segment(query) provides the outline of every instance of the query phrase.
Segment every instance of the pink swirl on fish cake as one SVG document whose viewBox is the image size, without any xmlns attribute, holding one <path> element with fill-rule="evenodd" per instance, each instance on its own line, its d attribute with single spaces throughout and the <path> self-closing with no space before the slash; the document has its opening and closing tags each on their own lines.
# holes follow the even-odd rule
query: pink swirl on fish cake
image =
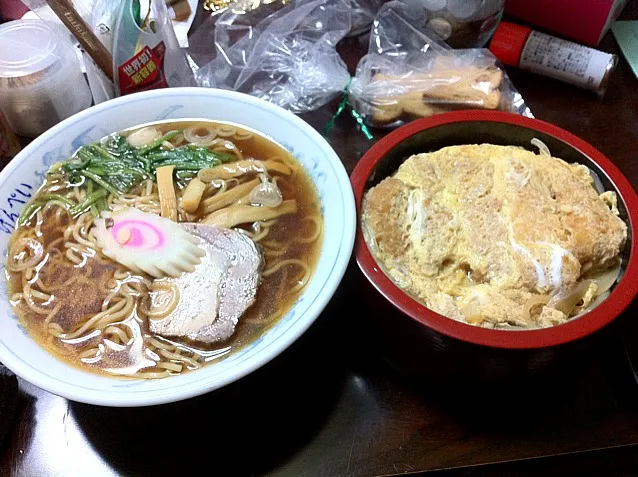
<svg viewBox="0 0 638 477">
<path fill-rule="evenodd" d="M 111 233 L 114 239 L 122 246 L 149 250 L 161 248 L 165 245 L 165 235 L 162 230 L 152 224 L 142 220 L 132 219 L 128 219 L 120 221 L 116 221 L 111 229 Z M 118 234 L 123 229 L 127 229 L 130 233 L 130 238 L 123 243 L 118 240 Z"/>
</svg>

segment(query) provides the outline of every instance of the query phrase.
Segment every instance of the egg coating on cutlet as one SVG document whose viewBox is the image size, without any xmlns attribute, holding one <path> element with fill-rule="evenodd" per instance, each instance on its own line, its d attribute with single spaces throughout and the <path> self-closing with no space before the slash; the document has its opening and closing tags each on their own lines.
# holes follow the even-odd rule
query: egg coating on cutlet
<svg viewBox="0 0 638 477">
<path fill-rule="evenodd" d="M 362 222 L 365 239 L 382 268 L 401 287 L 435 311 L 451 318 L 486 327 L 514 326 L 542 327 L 560 324 L 570 316 L 553 307 L 552 297 L 573 288 L 586 278 L 616 267 L 627 236 L 627 225 L 618 217 L 617 200 L 614 192 L 597 193 L 588 168 L 517 147 L 482 144 L 446 147 L 435 152 L 414 155 L 406 160 L 392 177 L 388 177 L 366 193 L 363 203 Z M 591 302 L 596 296 L 596 284 L 593 280 L 590 288 L 584 287 L 583 300 Z M 528 308 L 534 297 L 547 297 L 547 303 Z M 588 303 L 579 303 L 581 309 Z"/>
</svg>

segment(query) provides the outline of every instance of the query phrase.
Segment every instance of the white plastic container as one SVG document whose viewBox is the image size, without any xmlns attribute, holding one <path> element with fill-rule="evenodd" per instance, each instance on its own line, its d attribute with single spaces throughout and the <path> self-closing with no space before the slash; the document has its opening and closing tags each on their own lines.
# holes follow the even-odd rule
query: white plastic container
<svg viewBox="0 0 638 477">
<path fill-rule="evenodd" d="M 90 106 L 91 102 L 91 94 L 87 83 L 82 73 L 78 57 L 73 47 L 57 35 L 41 20 L 17 20 L 0 25 L 0 109 L 4 114 L 11 128 L 16 134 L 29 137 L 35 137 L 64 119 Z"/>
</svg>

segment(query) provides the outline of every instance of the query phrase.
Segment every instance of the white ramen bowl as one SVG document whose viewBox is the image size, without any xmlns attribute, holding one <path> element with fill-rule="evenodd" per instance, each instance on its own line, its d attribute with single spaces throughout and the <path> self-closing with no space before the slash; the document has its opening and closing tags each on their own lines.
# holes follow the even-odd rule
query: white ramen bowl
<svg viewBox="0 0 638 477">
<path fill-rule="evenodd" d="M 22 207 L 43 181 L 48 168 L 55 162 L 66 159 L 80 146 L 95 141 L 108 134 L 148 122 L 181 118 L 214 120 L 232 122 L 260 132 L 289 150 L 304 166 L 320 194 L 325 229 L 323 242 L 317 266 L 307 288 L 285 316 L 253 342 L 221 359 L 193 372 L 158 380 L 136 380 L 102 376 L 80 369 L 55 358 L 34 341 L 20 324 L 11 308 L 4 273 L 0 282 L 0 360 L 17 375 L 41 388 L 74 401 L 111 406 L 138 406 L 165 403 L 185 399 L 211 391 L 239 379 L 273 359 L 297 339 L 316 319 L 333 295 L 343 276 L 353 248 L 356 222 L 353 195 L 348 176 L 340 160 L 332 148 L 314 129 L 291 113 L 279 107 L 244 94 L 219 90 L 194 88 L 173 88 L 125 96 L 96 106 L 72 116 L 44 133 L 23 150 L 0 174 L 0 250 L 3 258 L 0 266 L 4 272 L 8 240 Z"/>
</svg>

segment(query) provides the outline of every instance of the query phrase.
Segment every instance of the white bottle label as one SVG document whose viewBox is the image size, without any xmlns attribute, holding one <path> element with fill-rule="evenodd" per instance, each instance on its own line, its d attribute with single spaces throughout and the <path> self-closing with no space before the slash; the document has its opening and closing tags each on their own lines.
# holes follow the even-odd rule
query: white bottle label
<svg viewBox="0 0 638 477">
<path fill-rule="evenodd" d="M 596 91 L 598 90 L 607 70 L 608 65 L 612 60 L 612 55 L 535 31 L 530 34 L 521 56 L 519 68 L 538 73 L 589 89 Z"/>
</svg>

